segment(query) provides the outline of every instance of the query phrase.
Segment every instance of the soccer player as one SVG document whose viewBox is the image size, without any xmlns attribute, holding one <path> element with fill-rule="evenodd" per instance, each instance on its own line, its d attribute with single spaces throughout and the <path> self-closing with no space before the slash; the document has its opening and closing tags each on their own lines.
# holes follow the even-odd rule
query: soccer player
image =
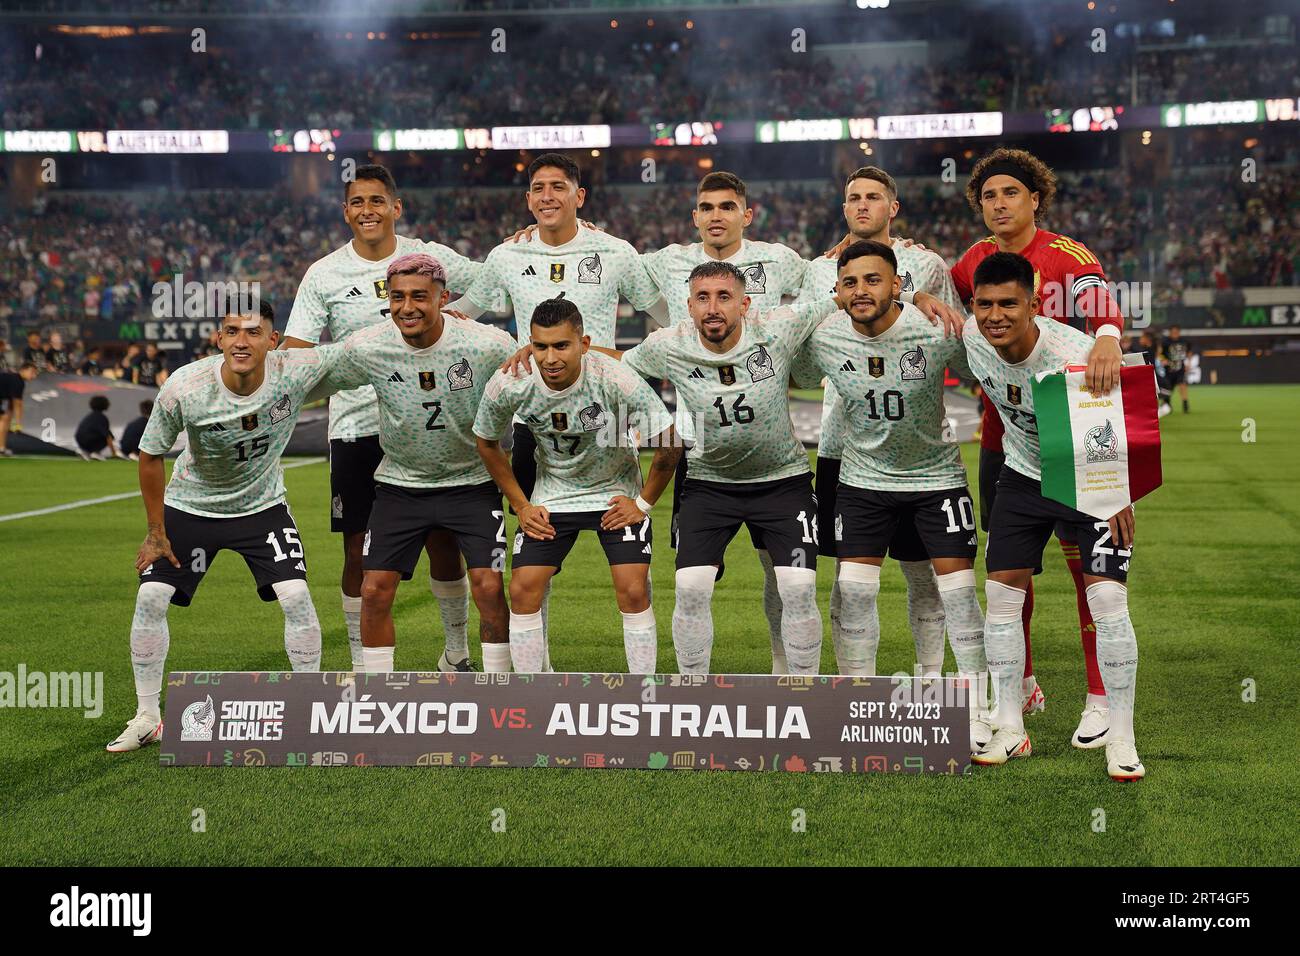
<svg viewBox="0 0 1300 956">
<path fill-rule="evenodd" d="M 1062 523 L 1090 560 L 1084 579 L 1086 597 L 1097 631 L 1096 645 L 1110 710 L 1105 746 L 1108 773 L 1114 780 L 1133 781 L 1146 775 L 1135 746 L 1133 719 L 1138 647 L 1128 609 L 1126 584 L 1133 546 L 1134 520 L 1131 506 L 1104 522 L 1043 497 L 1040 490 L 1041 462 L 1032 388 L 1034 376 L 1084 362 L 1096 344 L 1084 331 L 1039 315 L 1033 264 L 1024 257 L 999 251 L 982 259 L 972 276 L 974 317 L 969 320 L 965 336 L 969 363 L 1004 423 L 1006 459 L 998 478 L 998 494 L 990 517 L 986 557 L 987 574 L 985 643 L 989 667 L 998 686 L 995 736 L 972 760 L 978 764 L 996 765 L 1033 752 L 1023 724 L 1022 682 L 1024 643 L 1022 609 L 1033 574 L 1041 570 L 1043 547 Z"/>
<path fill-rule="evenodd" d="M 840 597 L 839 628 L 832 631 L 841 675 L 874 675 L 881 632 L 877 607 L 881 565 L 902 523 L 913 525 L 923 554 L 932 563 L 958 669 L 972 693 L 971 748 L 978 752 L 993 735 L 982 706 L 985 685 L 984 630 L 973 567 L 977 546 L 974 513 L 958 445 L 945 441 L 944 376 L 948 366 L 969 377 L 962 340 L 937 328 L 913 306 L 895 301 L 903 284 L 894 250 L 884 242 L 860 239 L 840 254 L 836 290 L 845 310 L 827 319 L 816 328 L 801 351 L 840 394 L 844 457 L 833 520 Z"/>
<path fill-rule="evenodd" d="M 449 299 L 446 268 L 429 254 L 415 253 L 393 260 L 385 274 L 391 321 L 358 330 L 348 337 L 330 382 L 339 387 L 371 384 L 378 398 L 379 441 L 384 456 L 375 472 L 376 494 L 362 548 L 361 628 L 363 668 L 369 673 L 392 672 L 395 643 L 392 608 L 399 580 L 409 580 L 432 532 L 450 535 L 464 556 L 470 591 L 479 611 L 485 671 L 509 671 L 508 620 L 502 578 L 506 556 L 505 524 L 500 492 L 479 458 L 471 427 L 488 378 L 515 351 L 510 335 L 489 325 L 449 318 L 441 311 Z"/>
<path fill-rule="evenodd" d="M 657 631 L 648 585 L 653 539 L 649 511 L 668 485 L 680 454 L 670 415 L 647 382 L 617 360 L 591 350 L 578 307 L 567 299 L 548 299 L 536 306 L 529 325 L 533 372 L 520 378 L 501 371 L 489 382 L 474 425 L 480 455 L 519 517 L 520 528 L 515 538 L 510 587 L 510 649 L 516 673 L 544 671 L 549 656 L 540 611 L 547 587 L 583 530 L 596 532 L 607 557 L 623 622 L 624 645 L 629 673 L 656 673 Z M 520 418 L 536 437 L 537 481 L 530 496 L 523 493 L 499 444 L 514 418 Z M 656 451 L 643 489 L 637 442 L 630 432 L 647 438 Z"/>
<path fill-rule="evenodd" d="M 952 269 L 952 276 L 962 302 L 971 300 L 974 270 L 983 259 L 997 251 L 1018 253 L 1032 264 L 1042 315 L 1096 333 L 1088 358 L 1087 384 L 1094 394 L 1103 394 L 1118 383 L 1122 354 L 1119 341 L 1124 319 L 1107 289 L 1105 274 L 1095 256 L 1077 240 L 1042 229 L 1036 224 L 1049 210 L 1057 188 L 1057 177 L 1040 159 L 1023 150 L 1000 147 L 976 162 L 966 189 L 967 200 L 993 234 L 973 245 Z M 1070 537 L 1070 525 L 1064 522 L 1057 533 L 1074 583 L 1087 676 L 1087 694 L 1084 711 L 1071 743 L 1078 748 L 1094 748 L 1104 746 L 1108 724 L 1105 690 L 1097 662 L 1096 631 L 1087 600 L 1079 543 Z M 1002 447 L 1003 425 L 991 402 L 996 396 L 985 396 L 982 422 L 979 483 L 982 525 L 987 530 L 998 490 L 996 481 L 1005 457 Z M 1044 710 L 1045 699 L 1033 676 L 1030 634 L 1033 594 L 1031 585 L 1024 605 L 1025 661 L 1025 706 L 1029 712 Z M 917 294 L 918 305 L 926 297 Z"/>
<path fill-rule="evenodd" d="M 130 459 L 138 461 L 139 443 L 147 426 L 154 404 L 151 400 L 143 400 L 138 406 L 140 415 L 128 423 L 124 430 L 121 443 L 121 453 Z"/>
<path fill-rule="evenodd" d="M 161 388 L 140 445 L 139 476 L 149 530 L 135 560 L 140 579 L 129 640 L 138 701 L 137 711 L 121 735 L 106 746 L 112 752 L 133 751 L 161 737 L 160 695 L 169 641 L 168 605 L 187 606 L 221 549 L 236 551 L 247 563 L 263 601 L 278 601 L 284 613 L 284 643 L 293 671 L 318 671 L 321 646 L 320 627 L 307 584 L 304 550 L 286 500 L 280 460 L 304 403 L 327 392 L 323 380 L 338 359 L 338 346 L 309 351 L 275 351 L 274 311 L 264 300 L 245 314 L 237 310 L 223 320 L 220 333 L 223 353 L 180 367 Z M 164 457 L 183 430 L 189 443 L 176 462 L 164 492 Z"/>
<path fill-rule="evenodd" d="M 1179 325 L 1173 325 L 1169 328 L 1168 335 L 1161 341 L 1161 354 L 1165 363 L 1166 375 L 1166 385 L 1171 395 L 1175 386 L 1177 386 L 1182 405 L 1182 409 L 1185 414 L 1189 412 L 1188 389 L 1186 378 L 1186 367 L 1189 351 L 1186 341 L 1181 338 L 1181 331 Z"/>
<path fill-rule="evenodd" d="M 926 292 L 953 309 L 962 309 L 947 267 L 940 255 L 892 237 L 889 229 L 900 208 L 896 183 L 888 173 L 876 166 L 855 169 L 846 182 L 842 207 L 851 243 L 867 240 L 889 245 L 897 259 L 901 293 Z M 898 560 L 907 584 L 909 618 L 920 672 L 927 675 L 942 671 L 945 622 L 944 605 L 929 556 L 910 517 L 905 514 L 899 519 L 894 539 L 889 542 L 888 554 Z M 833 526 L 846 424 L 833 377 L 826 380 L 816 464 L 816 488 L 821 529 Z M 801 302 L 821 298 L 836 288 L 841 253 L 814 258 L 808 265 L 799 298 Z M 838 573 L 830 594 L 830 616 L 833 645 L 839 649 L 841 594 Z M 811 387 L 824 378 L 819 370 L 796 358 L 795 380 Z M 820 546 L 822 556 L 836 557 L 836 540 L 823 533 Z"/>
<path fill-rule="evenodd" d="M 444 245 L 395 234 L 403 209 L 392 174 L 382 165 L 358 165 L 353 180 L 344 184 L 343 216 L 352 232 L 352 240 L 309 266 L 298 289 L 285 333 L 285 348 L 312 347 L 327 329 L 332 340 L 339 343 L 361 328 L 388 323 L 389 305 L 386 278 L 388 268 L 398 257 L 424 252 L 435 256 L 447 272 L 447 289 L 463 294 L 482 266 Z M 383 456 L 378 436 L 379 418 L 374 388 L 365 386 L 333 395 L 329 406 L 331 529 L 343 535 L 344 561 L 341 584 L 342 600 L 353 669 L 362 669 L 361 615 L 362 545 L 375 495 L 375 473 Z M 454 539 L 444 532 L 434 532 L 428 543 L 431 587 L 444 628 L 445 650 L 437 665 L 441 671 L 470 671 L 467 631 L 469 586 Z"/>
<path fill-rule="evenodd" d="M 21 430 L 23 399 L 26 383 L 35 379 L 40 372 L 34 363 L 24 362 L 17 372 L 0 371 L 0 456 L 11 457 L 14 453 L 7 446 L 7 441 L 10 430 Z"/>
</svg>

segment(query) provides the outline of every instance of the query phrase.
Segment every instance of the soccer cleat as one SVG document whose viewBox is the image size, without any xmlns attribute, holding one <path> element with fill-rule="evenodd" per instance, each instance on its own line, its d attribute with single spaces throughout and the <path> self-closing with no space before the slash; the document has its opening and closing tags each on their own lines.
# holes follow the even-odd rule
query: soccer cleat
<svg viewBox="0 0 1300 956">
<path fill-rule="evenodd" d="M 468 656 L 458 661 L 454 661 L 450 660 L 445 649 L 438 663 L 438 667 L 439 671 L 444 673 L 463 672 L 472 672 L 477 669 Z"/>
<path fill-rule="evenodd" d="M 1172 407 L 1169 403 L 1164 403 L 1159 406 L 1158 417 L 1162 418 L 1171 413 L 1172 413 Z"/>
<path fill-rule="evenodd" d="M 1135 782 L 1145 777 L 1145 769 L 1140 760 L 1133 742 L 1126 740 L 1111 740 L 1105 747 L 1108 775 L 1114 780 L 1124 782 Z"/>
<path fill-rule="evenodd" d="M 163 723 L 160 718 L 141 712 L 128 722 L 123 732 L 105 747 L 108 752 L 127 752 L 136 750 L 162 738 Z"/>
<path fill-rule="evenodd" d="M 979 711 L 971 716 L 969 723 L 971 755 L 980 753 L 990 742 L 994 734 L 994 730 L 989 720 L 989 714 Z"/>
<path fill-rule="evenodd" d="M 1026 757 L 1032 754 L 1032 748 L 1027 734 L 1023 731 L 1018 731 L 1008 728 L 1002 728 L 997 730 L 986 746 L 971 758 L 973 763 L 990 766 L 1004 764 L 1013 758 Z"/>
<path fill-rule="evenodd" d="M 1090 703 L 1082 713 L 1080 722 L 1072 738 L 1072 746 L 1081 749 L 1095 749 L 1103 747 L 1107 744 L 1106 736 L 1109 725 L 1109 709 Z"/>
<path fill-rule="evenodd" d="M 1023 689 L 1024 702 L 1022 708 L 1022 715 L 1045 712 L 1045 696 L 1035 677 L 1031 676 L 1024 678 Z"/>
</svg>

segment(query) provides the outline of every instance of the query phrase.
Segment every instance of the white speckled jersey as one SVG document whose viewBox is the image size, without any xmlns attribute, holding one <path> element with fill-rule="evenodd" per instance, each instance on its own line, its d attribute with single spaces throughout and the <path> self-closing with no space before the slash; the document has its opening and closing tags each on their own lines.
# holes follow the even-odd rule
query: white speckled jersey
<svg viewBox="0 0 1300 956">
<path fill-rule="evenodd" d="M 944 373 L 947 366 L 968 374 L 964 349 L 958 337 L 947 337 L 913 305 L 903 304 L 899 317 L 889 329 L 871 338 L 854 328 L 851 318 L 843 310 L 820 324 L 803 348 L 820 373 L 830 379 L 837 391 L 846 427 L 840 481 L 855 488 L 885 491 L 929 491 L 962 487 L 967 481 L 957 444 L 944 441 Z"/>
<path fill-rule="evenodd" d="M 751 299 L 751 312 L 761 314 L 780 307 L 783 297 L 793 298 L 798 294 L 804 279 L 807 262 L 791 249 L 783 244 L 742 239 L 740 249 L 725 261 L 737 266 L 746 277 L 746 293 Z M 662 292 L 667 303 L 672 324 L 692 323 L 688 312 L 689 274 L 699 264 L 716 260 L 708 256 L 702 242 L 687 244 L 674 244 L 641 256 L 651 277 Z"/>
<path fill-rule="evenodd" d="M 623 354 L 623 361 L 641 376 L 669 379 L 678 393 L 679 410 L 686 408 L 694 425 L 695 444 L 688 452 L 690 476 L 701 480 L 743 482 L 771 481 L 809 472 L 807 455 L 794 432 L 789 410 L 788 383 L 791 359 L 813 328 L 837 307 L 833 298 L 818 303 L 781 307 L 756 318 L 746 316 L 739 344 L 723 355 L 705 348 L 693 323 L 681 323 L 652 332 L 644 342 Z"/>
<path fill-rule="evenodd" d="M 1041 464 L 1037 420 L 1034 412 L 1031 382 L 1040 372 L 1063 371 L 1067 364 L 1085 365 L 1094 343 L 1091 336 L 1062 322 L 1037 316 L 1034 321 L 1039 330 L 1039 339 L 1030 355 L 1023 362 L 1012 365 L 1004 361 L 982 335 L 974 318 L 968 318 L 964 330 L 964 337 L 970 369 L 996 407 L 1005 426 L 1003 442 L 1007 466 L 1030 479 L 1041 480 Z"/>
<path fill-rule="evenodd" d="M 614 349 L 620 294 L 637 309 L 648 309 L 661 297 L 634 248 L 627 242 L 606 233 L 579 226 L 576 237 L 560 246 L 549 246 L 536 235 L 529 241 L 503 242 L 489 253 L 478 277 L 466 293 L 467 299 L 482 309 L 492 309 L 503 292 L 512 302 L 520 345 L 528 343 L 531 317 L 538 303 L 561 295 L 576 304 L 582 316 L 584 328 L 594 345 Z"/>
<path fill-rule="evenodd" d="M 948 266 L 936 252 L 906 246 L 895 238 L 890 245 L 897 259 L 903 292 L 914 291 L 925 292 L 958 309 L 965 309 L 960 302 Z M 828 383 L 824 393 L 821 426 L 818 448 L 819 457 L 838 458 L 842 456 L 845 426 L 834 385 Z M 820 256 L 809 263 L 798 301 L 808 301 L 833 292 L 837 279 L 837 259 Z M 818 373 L 797 357 L 794 372 L 796 382 L 814 388 L 816 383 L 808 381 Z"/>
<path fill-rule="evenodd" d="M 177 459 L 163 497 L 166 505 L 193 514 L 211 517 L 233 517 L 255 513 L 284 501 L 285 496 L 280 457 L 292 434 L 305 398 L 323 381 L 341 357 L 341 344 L 312 349 L 275 350 L 266 354 L 264 383 L 251 395 L 241 397 L 228 389 L 221 379 L 222 355 L 210 356 L 178 368 L 160 389 L 140 444 L 140 450 L 157 456 L 168 453 L 183 430 L 189 442 Z"/>
<path fill-rule="evenodd" d="M 356 254 L 351 241 L 312 264 L 305 274 L 294 300 L 285 335 L 318 344 L 323 330 L 328 329 L 333 342 L 340 342 L 355 331 L 388 320 L 387 268 L 395 258 L 414 253 L 426 253 L 438 259 L 448 272 L 448 288 L 453 294 L 464 293 L 476 277 L 482 265 L 441 244 L 398 235 L 394 256 L 378 261 L 367 260 Z M 379 429 L 378 413 L 373 389 L 365 387 L 336 393 L 330 400 L 328 438 L 350 439 L 377 434 Z"/>
<path fill-rule="evenodd" d="M 474 425 L 475 434 L 490 440 L 500 440 L 510 428 L 512 417 L 518 417 L 536 437 L 537 482 L 530 501 L 555 513 L 606 510 L 613 495 L 635 496 L 640 492 L 642 481 L 637 444 L 628 434 L 633 429 L 646 439 L 661 434 L 672 422 L 672 417 L 647 383 L 621 362 L 596 352 L 586 353 L 578 380 L 559 392 L 546 386 L 534 365 L 531 374 L 517 378 L 498 372 L 489 382 Z"/>
<path fill-rule="evenodd" d="M 477 452 L 473 423 L 487 381 L 516 349 L 510 335 L 489 325 L 444 315 L 444 328 L 439 340 L 425 350 L 409 346 L 391 321 L 353 333 L 342 346 L 344 351 L 329 381 L 344 388 L 368 382 L 377 392 L 379 409 L 379 440 L 385 455 L 375 473 L 375 481 L 406 487 L 435 488 L 479 484 L 491 479 Z"/>
</svg>

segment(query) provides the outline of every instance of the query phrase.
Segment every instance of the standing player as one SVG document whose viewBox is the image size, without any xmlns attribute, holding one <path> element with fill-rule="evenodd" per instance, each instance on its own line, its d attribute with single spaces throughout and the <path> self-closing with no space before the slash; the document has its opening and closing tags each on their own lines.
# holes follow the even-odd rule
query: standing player
<svg viewBox="0 0 1300 956">
<path fill-rule="evenodd" d="M 16 372 L 0 371 L 0 456 L 12 456 L 14 452 L 6 446 L 10 429 L 20 430 L 23 412 L 23 399 L 26 383 L 35 379 L 39 373 L 37 367 L 29 362 L 24 362 Z"/>
<path fill-rule="evenodd" d="M 996 765 L 1033 752 L 1023 724 L 1021 675 L 1024 644 L 1022 610 L 1033 574 L 1041 568 L 1043 549 L 1054 530 L 1065 524 L 1072 539 L 1090 556 L 1090 572 L 1084 575 L 1085 595 L 1097 628 L 1096 645 L 1109 704 L 1109 722 L 1105 745 L 1108 773 L 1114 780 L 1133 781 L 1146 775 L 1135 746 L 1133 720 L 1138 648 L 1128 609 L 1126 584 L 1133 544 L 1134 520 L 1131 506 L 1104 522 L 1041 496 L 1041 459 L 1031 383 L 1039 373 L 1061 371 L 1069 364 L 1081 364 L 1096 345 L 1085 332 L 1037 314 L 1039 304 L 1032 263 L 1023 257 L 1001 251 L 984 258 L 973 274 L 975 318 L 969 319 L 965 336 L 969 363 L 1005 425 L 1006 461 L 998 478 L 998 494 L 990 519 L 986 558 L 987 613 L 985 639 L 988 664 L 998 686 L 998 707 L 993 722 L 997 730 L 989 744 L 971 759 L 978 764 Z"/>
<path fill-rule="evenodd" d="M 609 563 L 623 624 L 624 645 L 629 673 L 656 673 L 657 631 L 648 585 L 653 540 L 649 513 L 673 475 L 680 454 L 669 413 L 646 382 L 616 360 L 588 349 L 590 345 L 578 307 L 566 299 L 549 299 L 538 305 L 531 318 L 531 355 L 536 369 L 518 378 L 501 371 L 489 382 L 474 425 L 480 455 L 519 517 L 510 582 L 510 648 L 516 673 L 542 671 L 549 657 L 539 609 L 547 588 L 583 529 L 596 532 Z M 523 493 L 499 444 L 516 416 L 534 433 L 537 447 L 537 482 L 530 496 Z M 656 449 L 648 482 L 643 489 L 637 441 L 628 434 L 644 435 Z"/>
<path fill-rule="evenodd" d="M 892 237 L 889 229 L 900 208 L 897 185 L 888 173 L 874 165 L 855 170 L 846 181 L 843 208 L 850 243 L 867 240 L 889 245 L 897 259 L 901 293 L 926 292 L 954 310 L 962 308 L 945 262 L 935 253 Z M 910 518 L 905 515 L 899 519 L 897 534 L 889 543 L 888 554 L 898 560 L 907 584 L 909 617 L 920 673 L 937 674 L 943 669 L 945 609 L 929 557 Z M 833 377 L 826 379 L 816 466 L 816 485 L 820 527 L 829 528 L 833 524 L 846 425 Z M 813 301 L 835 290 L 841 253 L 821 256 L 809 263 L 798 301 Z M 831 632 L 834 646 L 838 649 L 841 597 L 838 573 L 830 595 Z M 795 380 L 810 387 L 823 378 L 821 372 L 796 359 Z M 821 555 L 835 557 L 837 544 L 830 535 L 822 535 Z"/>
<path fill-rule="evenodd" d="M 1185 340 L 1181 339 L 1181 331 L 1179 326 L 1173 325 L 1161 343 L 1161 352 L 1165 365 L 1166 386 L 1171 394 L 1176 385 L 1182 404 L 1182 409 L 1185 414 L 1189 412 L 1187 373 L 1186 367 L 1189 354 L 1189 349 Z"/>
<path fill-rule="evenodd" d="M 135 562 L 140 575 L 130 642 L 138 701 L 137 712 L 120 736 L 106 746 L 110 752 L 132 751 L 156 740 L 161 736 L 160 696 L 169 641 L 168 605 L 188 606 L 206 571 L 223 548 L 237 552 L 249 566 L 262 601 L 278 600 L 285 616 L 284 641 L 293 671 L 316 671 L 319 666 L 322 634 L 307 584 L 303 546 L 286 501 L 280 460 L 303 404 L 335 365 L 341 345 L 307 352 L 273 351 L 278 340 L 272 307 L 264 301 L 246 314 L 234 313 L 223 320 L 220 337 L 223 353 L 182 366 L 162 386 L 140 445 L 139 474 L 149 531 Z M 163 457 L 184 430 L 188 440 L 164 489 Z"/>
<path fill-rule="evenodd" d="M 968 302 L 972 296 L 974 271 L 980 262 L 997 251 L 1016 253 L 1030 261 L 1043 315 L 1095 333 L 1096 338 L 1088 356 L 1087 386 L 1095 394 L 1103 394 L 1118 383 L 1122 356 L 1119 340 L 1124 318 L 1107 290 L 1105 275 L 1096 257 L 1077 240 L 1039 228 L 1036 222 L 1047 212 L 1056 193 L 1057 177 L 1040 159 L 1023 150 L 1000 147 L 976 162 L 965 192 L 971 208 L 981 214 L 992 235 L 974 244 L 953 268 L 952 276 L 962 302 Z M 1063 522 L 1057 533 L 1074 583 L 1087 676 L 1088 692 L 1082 717 L 1071 742 L 1078 748 L 1095 748 L 1105 745 L 1108 721 L 1105 692 L 1097 661 L 1097 632 L 1089 610 L 1078 542 L 1070 538 L 1070 525 Z M 997 477 L 1006 458 L 1002 448 L 1003 423 L 990 402 L 996 397 L 984 396 L 979 483 L 982 525 L 987 531 L 997 492 Z M 1029 626 L 1034 601 L 1031 585 L 1024 605 L 1025 661 L 1025 706 L 1028 712 L 1044 710 L 1045 699 L 1033 676 Z"/>
<path fill-rule="evenodd" d="M 304 276 L 293 305 L 285 335 L 285 348 L 314 347 L 327 329 L 332 340 L 339 343 L 361 328 L 387 323 L 389 309 L 386 270 L 398 257 L 423 252 L 434 255 L 447 271 L 447 289 L 462 294 L 477 275 L 480 264 L 443 245 L 398 235 L 394 230 L 403 210 L 392 175 L 383 165 L 358 165 L 353 180 L 345 184 L 344 217 L 354 236 L 348 243 L 312 264 Z M 360 635 L 363 540 L 375 494 L 375 472 L 383 456 L 378 437 L 379 419 L 374 389 L 365 386 L 333 395 L 329 411 L 331 530 L 343 534 L 344 562 L 341 585 L 343 606 L 353 670 L 363 667 Z M 470 670 L 467 632 L 469 587 L 454 540 L 444 532 L 435 532 L 428 542 L 431 590 L 438 604 L 447 645 L 437 667 L 445 672 Z"/>
<path fill-rule="evenodd" d="M 895 301 L 903 285 L 894 251 L 884 242 L 861 240 L 850 245 L 838 259 L 837 293 L 846 310 L 820 323 L 804 346 L 803 354 L 840 394 L 844 455 L 833 525 L 839 564 L 840 628 L 833 632 L 840 674 L 876 675 L 876 654 L 881 634 L 877 606 L 882 562 L 902 523 L 913 525 L 923 553 L 932 563 L 958 669 L 972 693 L 971 748 L 977 752 L 993 736 L 982 708 L 984 684 L 983 618 L 977 598 L 973 563 L 977 547 L 974 513 L 958 446 L 945 440 L 944 375 L 949 366 L 969 376 L 962 339 L 945 335 L 914 307 Z"/>
<path fill-rule="evenodd" d="M 430 255 L 419 253 L 399 257 L 389 265 L 385 277 L 392 320 L 354 332 L 346 341 L 331 382 L 345 388 L 368 382 L 377 393 L 382 460 L 375 472 L 376 495 L 362 549 L 363 570 L 361 626 L 364 670 L 369 673 L 392 671 L 395 643 L 392 608 L 399 580 L 409 580 L 432 532 L 451 537 L 465 558 L 469 587 L 480 615 L 485 671 L 508 672 L 507 613 L 502 582 L 506 539 L 500 492 L 479 460 L 471 428 L 487 379 L 514 350 L 510 336 L 491 326 L 446 318 L 441 310 L 448 300 L 446 269 Z"/>
</svg>

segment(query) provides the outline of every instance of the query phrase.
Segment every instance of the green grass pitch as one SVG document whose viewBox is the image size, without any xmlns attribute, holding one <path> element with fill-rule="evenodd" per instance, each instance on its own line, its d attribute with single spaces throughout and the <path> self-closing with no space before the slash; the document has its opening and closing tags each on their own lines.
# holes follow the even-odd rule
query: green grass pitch
<svg viewBox="0 0 1300 956">
<path fill-rule="evenodd" d="M 1300 785 L 1296 641 L 1300 626 L 1300 505 L 1295 494 L 1300 466 L 1300 387 L 1197 387 L 1190 414 L 1164 418 L 1165 486 L 1139 506 L 1130 602 L 1140 647 L 1137 730 L 1148 777 L 1138 785 L 1118 785 L 1105 778 L 1103 753 L 1068 746 L 1085 690 L 1072 586 L 1053 543 L 1038 582 L 1034 656 L 1048 711 L 1029 720 L 1034 757 L 962 778 L 818 774 L 379 768 L 220 770 L 158 767 L 156 747 L 123 756 L 104 752 L 135 706 L 127 643 L 135 587 L 134 556 L 145 530 L 139 500 L 129 499 L 0 524 L 0 670 L 103 671 L 105 708 L 99 720 L 71 710 L 0 710 L 5 812 L 0 817 L 0 862 L 5 865 L 422 864 L 683 864 L 1286 865 L 1298 857 L 1292 800 Z M 243 562 L 228 553 L 217 561 L 190 609 L 172 610 L 169 669 L 284 669 L 279 608 L 257 600 Z M 624 667 L 620 624 L 601 551 L 587 536 L 555 583 L 550 624 L 556 669 L 619 670 Z M 315 463 L 286 472 L 288 491 L 307 549 L 313 592 L 324 629 L 324 667 L 346 668 L 348 658 L 339 602 L 340 542 L 328 532 L 327 466 Z M 757 562 L 743 530 L 733 544 L 715 602 L 715 670 L 768 672 L 770 656 Z M 132 490 L 133 464 L 49 460 L 0 460 L 0 515 Z M 398 667 L 429 667 L 442 647 L 436 610 L 420 570 L 397 598 Z M 886 673 L 912 665 L 902 577 L 893 565 L 883 574 L 881 666 Z M 671 669 L 672 554 L 667 545 L 668 509 L 660 504 L 654 569 L 660 669 Z M 819 564 L 823 618 L 833 563 Z M 206 832 L 192 832 L 193 809 L 206 813 Z M 796 808 L 806 812 L 806 833 L 791 829 Z M 495 808 L 505 810 L 506 831 L 491 828 Z M 827 635 L 822 667 L 835 667 Z M 963 448 L 972 477 L 976 448 Z M 1242 700 L 1249 679 L 1257 699 Z"/>
</svg>

